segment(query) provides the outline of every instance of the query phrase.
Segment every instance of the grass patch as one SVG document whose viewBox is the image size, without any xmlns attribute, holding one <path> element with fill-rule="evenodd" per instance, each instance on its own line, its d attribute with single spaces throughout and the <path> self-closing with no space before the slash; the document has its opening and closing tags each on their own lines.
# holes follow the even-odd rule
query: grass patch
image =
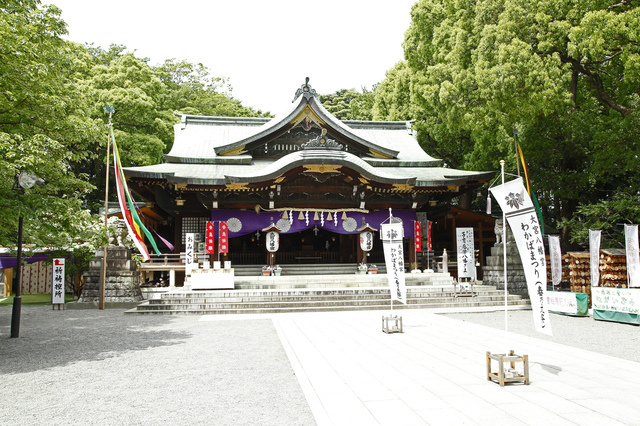
<svg viewBox="0 0 640 426">
<path fill-rule="evenodd" d="M 51 304 L 51 294 L 21 294 L 22 301 L 21 305 L 44 305 Z M 13 302 L 14 296 L 10 296 L 8 297 L 0 298 L 0 306 L 12 306 Z M 65 302 L 70 302 L 74 300 L 73 295 L 65 294 Z"/>
</svg>

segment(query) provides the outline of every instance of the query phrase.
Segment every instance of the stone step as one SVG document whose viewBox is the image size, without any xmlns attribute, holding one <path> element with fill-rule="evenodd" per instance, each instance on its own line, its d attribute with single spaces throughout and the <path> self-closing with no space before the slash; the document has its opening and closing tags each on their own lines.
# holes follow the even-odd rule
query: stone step
<svg viewBox="0 0 640 426">
<path fill-rule="evenodd" d="M 149 300 L 128 313 L 188 314 L 259 313 L 366 309 L 389 309 L 391 302 L 388 288 L 374 287 L 370 288 L 315 289 L 292 289 L 193 291 L 178 291 L 161 294 L 159 298 Z M 407 306 L 396 302 L 393 307 L 412 308 L 496 307 L 504 305 L 504 293 L 491 286 L 476 285 L 473 294 L 456 295 L 453 285 L 439 287 L 425 286 L 415 286 L 407 287 Z M 529 301 L 519 296 L 511 295 L 506 299 L 509 306 L 523 309 L 530 306 Z"/>
<path fill-rule="evenodd" d="M 355 274 L 356 270 L 356 264 L 285 264 L 279 265 L 282 269 L 282 276 L 333 275 L 344 275 Z M 262 265 L 233 265 L 235 277 L 252 276 L 262 276 Z M 386 273 L 386 265 L 377 265 L 379 273 Z"/>
<path fill-rule="evenodd" d="M 137 309 L 128 311 L 125 313 L 148 314 L 179 315 L 189 314 L 196 315 L 237 314 L 260 314 L 279 313 L 314 312 L 326 312 L 356 310 L 390 310 L 390 303 L 371 305 L 341 305 L 329 306 L 281 307 L 262 308 L 210 309 L 191 309 L 187 310 L 174 307 L 167 307 L 167 309 L 152 309 L 148 310 L 144 309 L 146 303 L 142 303 Z M 468 308 L 485 308 L 489 309 L 497 306 L 495 302 L 474 301 L 473 299 L 463 299 L 465 300 L 446 303 L 427 303 L 409 304 L 405 305 L 398 303 L 393 303 L 393 310 L 402 309 L 441 309 L 444 311 L 454 311 L 458 309 L 462 310 Z M 530 305 L 529 300 L 522 300 L 509 303 L 509 310 L 522 309 L 530 309 Z"/>
</svg>

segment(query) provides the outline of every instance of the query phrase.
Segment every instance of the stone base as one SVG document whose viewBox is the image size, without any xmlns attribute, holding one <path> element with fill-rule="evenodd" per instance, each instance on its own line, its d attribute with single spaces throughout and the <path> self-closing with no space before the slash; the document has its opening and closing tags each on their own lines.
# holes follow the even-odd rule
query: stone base
<svg viewBox="0 0 640 426">
<path fill-rule="evenodd" d="M 139 273 L 135 270 L 135 266 L 131 259 L 131 255 L 129 250 L 123 247 L 109 247 L 107 254 L 107 266 L 105 286 L 105 304 L 124 304 L 137 303 L 144 300 L 140 287 L 140 280 Z M 84 287 L 77 303 L 99 303 L 100 299 L 100 288 L 102 272 L 102 258 L 103 254 L 102 249 L 97 251 L 95 260 L 91 262 L 90 269 L 83 274 L 84 278 Z"/>
<path fill-rule="evenodd" d="M 528 295 L 528 290 L 521 260 L 515 242 L 507 242 L 507 289 L 509 293 L 519 295 Z M 491 248 L 491 255 L 486 257 L 486 266 L 483 267 L 483 284 L 495 286 L 498 289 L 504 290 L 504 257 L 503 244 L 495 245 Z"/>
</svg>

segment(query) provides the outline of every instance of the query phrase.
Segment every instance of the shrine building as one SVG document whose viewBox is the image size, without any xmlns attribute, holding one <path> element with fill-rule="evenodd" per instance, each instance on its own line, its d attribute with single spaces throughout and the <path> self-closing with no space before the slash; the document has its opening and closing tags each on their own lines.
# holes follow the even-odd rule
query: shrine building
<svg viewBox="0 0 640 426">
<path fill-rule="evenodd" d="M 182 114 L 180 123 L 176 124 L 174 144 L 162 164 L 124 168 L 130 189 L 145 200 L 156 218 L 158 231 L 175 245 L 175 253 L 184 251 L 185 233 L 197 233 L 196 251 L 203 252 L 206 221 L 226 221 L 229 232 L 229 253 L 222 258 L 236 264 L 270 264 L 265 244 L 264 231 L 273 225 L 280 233 L 280 247 L 275 255 L 277 264 L 308 262 L 321 263 L 360 263 L 364 259 L 358 238 L 363 226 L 379 231 L 381 222 L 389 220 L 390 215 L 403 221 L 406 244 L 405 256 L 407 264 L 417 261 L 414 246 L 414 221 L 426 222 L 428 211 L 467 191 L 476 190 L 493 177 L 495 172 L 465 171 L 442 167 L 441 161 L 430 156 L 419 145 L 416 132 L 407 121 L 363 121 L 339 120 L 322 106 L 316 91 L 306 82 L 297 91 L 289 109 L 273 118 L 215 117 Z M 367 261 L 384 262 L 378 234 Z"/>
</svg>

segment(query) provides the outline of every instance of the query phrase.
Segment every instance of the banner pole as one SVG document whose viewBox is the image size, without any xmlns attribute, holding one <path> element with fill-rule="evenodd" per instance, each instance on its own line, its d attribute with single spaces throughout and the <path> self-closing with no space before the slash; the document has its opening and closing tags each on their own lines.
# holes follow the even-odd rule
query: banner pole
<svg viewBox="0 0 640 426">
<path fill-rule="evenodd" d="M 106 152 L 106 162 L 105 185 L 105 202 L 104 225 L 105 233 L 107 237 L 107 241 L 103 248 L 103 259 L 101 271 L 101 277 L 99 293 L 99 309 L 104 311 L 105 307 L 106 272 L 107 268 L 107 255 L 109 242 L 108 239 L 108 200 L 109 194 L 110 156 L 111 134 L 109 131 Z M 112 127 L 112 116 L 115 110 L 111 105 L 104 108 L 109 115 L 108 122 L 108 127 Z"/>
<path fill-rule="evenodd" d="M 504 310 L 505 332 L 505 351 L 509 351 L 508 344 L 508 312 L 507 308 L 508 304 L 507 277 L 507 249 L 506 245 L 507 235 L 507 225 L 505 213 L 503 208 L 502 216 L 503 224 L 503 264 L 504 286 Z M 501 179 L 503 187 L 505 183 L 505 170 L 504 172 L 505 161 L 500 159 L 501 171 Z"/>
</svg>

